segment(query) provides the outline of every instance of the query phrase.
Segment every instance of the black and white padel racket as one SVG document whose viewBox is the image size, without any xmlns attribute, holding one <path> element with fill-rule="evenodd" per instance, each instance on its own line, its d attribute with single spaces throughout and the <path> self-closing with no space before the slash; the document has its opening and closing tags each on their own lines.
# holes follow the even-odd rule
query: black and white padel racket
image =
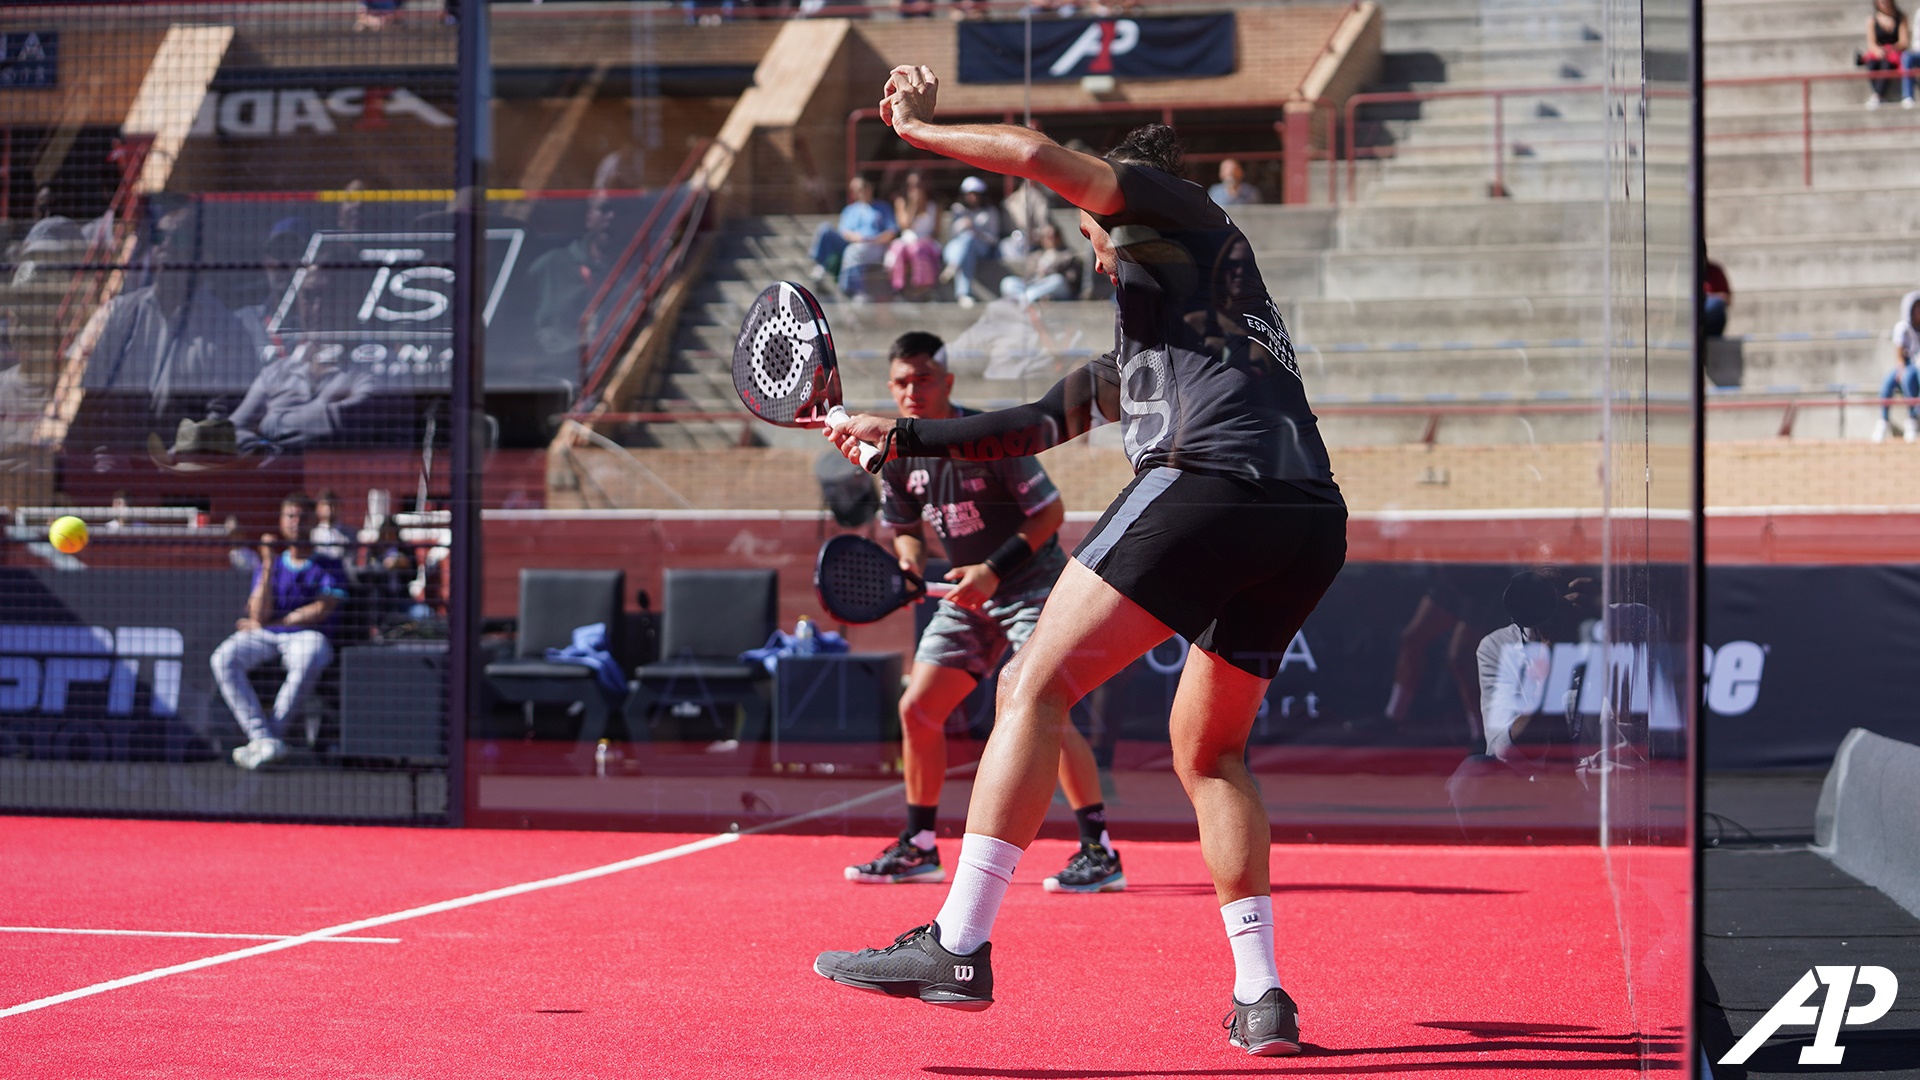
<svg viewBox="0 0 1920 1080">
<path fill-rule="evenodd" d="M 837 621 L 849 624 L 873 623 L 904 606 L 928 596 L 946 596 L 954 587 L 946 582 L 929 585 L 916 575 L 901 568 L 896 556 L 879 545 L 860 536 L 847 534 L 830 538 L 821 548 L 816 561 L 814 582 L 818 596 L 825 610 Z"/>
<path fill-rule="evenodd" d="M 734 352 L 732 380 L 745 407 L 763 420 L 786 427 L 838 427 L 850 417 L 842 404 L 842 390 L 832 338 L 819 302 L 806 288 L 792 282 L 779 282 L 765 289 L 754 301 L 744 318 Z M 883 455 L 881 448 L 862 444 L 859 463 L 870 472 L 878 473 Z"/>
</svg>

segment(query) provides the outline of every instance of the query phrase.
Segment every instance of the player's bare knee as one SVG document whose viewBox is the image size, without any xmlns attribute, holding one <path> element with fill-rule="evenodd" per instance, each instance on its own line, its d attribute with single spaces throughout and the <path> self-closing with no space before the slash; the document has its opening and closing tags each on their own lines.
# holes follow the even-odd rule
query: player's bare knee
<svg viewBox="0 0 1920 1080">
<path fill-rule="evenodd" d="M 945 716 L 936 716 L 917 695 L 903 697 L 900 704 L 900 715 L 903 737 L 913 743 L 931 737 L 944 737 Z"/>
<path fill-rule="evenodd" d="M 1051 706 L 1063 709 L 1069 707 L 1077 700 L 1066 680 L 1058 670 L 1038 669 L 1024 662 L 1024 656 L 1016 655 L 1001 672 L 996 693 L 996 710 L 999 717 L 1026 716 L 1043 707 Z"/>
<path fill-rule="evenodd" d="M 1244 748 L 1228 748 L 1210 745 L 1177 746 L 1173 747 L 1172 762 L 1176 776 L 1190 792 L 1194 785 L 1203 781 L 1231 779 L 1244 770 Z"/>
</svg>

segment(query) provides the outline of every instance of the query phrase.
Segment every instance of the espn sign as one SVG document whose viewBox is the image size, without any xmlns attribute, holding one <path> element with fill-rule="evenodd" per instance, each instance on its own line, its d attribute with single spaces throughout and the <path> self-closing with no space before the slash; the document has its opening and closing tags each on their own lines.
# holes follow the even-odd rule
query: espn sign
<svg viewBox="0 0 1920 1080">
<path fill-rule="evenodd" d="M 65 715 L 74 687 L 104 686 L 107 716 L 131 716 L 135 712 L 137 683 L 145 665 L 151 690 L 146 715 L 170 718 L 178 713 L 185 640 L 181 631 L 170 627 L 114 627 L 70 625 L 17 624 L 0 626 L 0 714 Z"/>
</svg>

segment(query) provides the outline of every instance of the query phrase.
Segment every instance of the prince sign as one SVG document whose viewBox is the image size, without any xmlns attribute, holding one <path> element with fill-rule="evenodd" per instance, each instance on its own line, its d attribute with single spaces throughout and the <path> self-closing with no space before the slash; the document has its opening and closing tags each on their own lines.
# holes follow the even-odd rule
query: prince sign
<svg viewBox="0 0 1920 1080">
<path fill-rule="evenodd" d="M 1032 79 L 1036 82 L 1077 80 L 1088 75 L 1107 75 L 1124 78 L 1186 78 L 1230 75 L 1236 68 L 1236 25 L 1233 13 L 1194 16 L 1055 20 L 1032 23 Z M 959 78 L 962 83 L 1021 83 L 1026 75 L 1026 26 L 1021 22 L 969 22 L 959 24 Z"/>
</svg>

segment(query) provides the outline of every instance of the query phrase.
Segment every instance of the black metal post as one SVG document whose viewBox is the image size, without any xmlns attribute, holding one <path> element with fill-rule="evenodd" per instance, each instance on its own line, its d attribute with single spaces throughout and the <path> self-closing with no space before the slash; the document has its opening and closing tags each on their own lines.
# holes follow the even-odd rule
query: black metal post
<svg viewBox="0 0 1920 1080">
<path fill-rule="evenodd" d="M 471 790 L 466 758 L 466 737 L 478 693 L 482 549 L 479 475 L 484 451 L 484 324 L 487 248 L 485 240 L 486 186 L 491 158 L 489 4 L 481 0 L 467 0 L 457 6 L 458 30 L 457 61 L 458 72 L 454 234 L 453 355 L 450 411 L 451 471 L 451 585 L 448 600 L 449 632 L 448 707 L 448 804 L 450 825 L 463 826 L 477 793 Z"/>
</svg>

